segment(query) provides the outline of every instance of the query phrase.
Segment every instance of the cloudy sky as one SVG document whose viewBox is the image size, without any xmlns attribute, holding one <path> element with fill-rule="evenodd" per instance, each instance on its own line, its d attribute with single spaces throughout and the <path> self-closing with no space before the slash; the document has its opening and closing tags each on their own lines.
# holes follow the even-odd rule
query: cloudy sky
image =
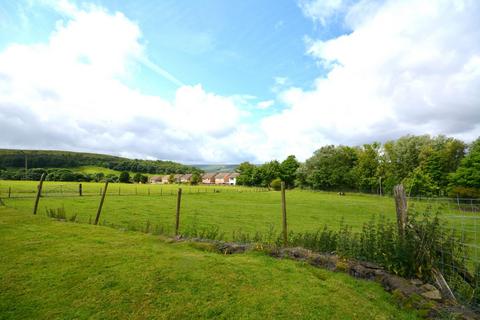
<svg viewBox="0 0 480 320">
<path fill-rule="evenodd" d="M 294 154 L 302 161 L 324 144 L 358 144 L 395 138 L 405 134 L 444 134 L 470 141 L 480 136 L 480 0 L 400 0 L 396 1 L 362 0 L 249 0 L 235 1 L 215 0 L 104 1 L 0 0 L 0 148 L 54 149 L 97 152 L 133 157 L 176 160 L 186 163 L 237 163 L 243 161 L 261 162 Z"/>
</svg>

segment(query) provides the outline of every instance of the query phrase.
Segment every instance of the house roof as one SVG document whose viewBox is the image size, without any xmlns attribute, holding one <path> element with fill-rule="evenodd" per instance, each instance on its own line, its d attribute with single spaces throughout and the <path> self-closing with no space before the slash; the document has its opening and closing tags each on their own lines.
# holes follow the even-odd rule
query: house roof
<svg viewBox="0 0 480 320">
<path fill-rule="evenodd" d="M 154 176 L 150 177 L 151 182 L 153 180 L 161 180 L 162 178 L 162 176 Z"/>
<path fill-rule="evenodd" d="M 190 179 L 192 176 L 192 174 L 185 174 L 181 176 L 181 179 Z"/>
<path fill-rule="evenodd" d="M 209 179 L 213 178 L 218 174 L 216 173 L 205 173 L 207 174 L 202 175 L 202 179 Z"/>
<path fill-rule="evenodd" d="M 239 176 L 240 174 L 235 172 L 230 174 L 229 173 L 229 178 L 235 178 Z"/>
</svg>

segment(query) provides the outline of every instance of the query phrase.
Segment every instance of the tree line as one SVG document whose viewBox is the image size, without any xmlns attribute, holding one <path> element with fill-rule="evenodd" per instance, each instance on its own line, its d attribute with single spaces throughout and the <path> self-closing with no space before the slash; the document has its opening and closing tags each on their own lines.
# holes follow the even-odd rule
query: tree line
<svg viewBox="0 0 480 320">
<path fill-rule="evenodd" d="M 390 194 L 396 184 L 403 183 L 408 194 L 412 196 L 441 196 L 480 197 L 480 138 L 470 144 L 454 138 L 441 135 L 433 137 L 426 135 L 417 136 L 408 135 L 395 140 L 388 141 L 383 144 L 376 142 L 359 146 L 329 145 L 321 147 L 302 164 L 292 155 L 282 162 L 274 160 L 258 166 L 247 162 L 242 163 L 236 170 L 241 175 L 236 179 L 239 184 L 250 186 L 276 186 L 280 180 L 285 181 L 286 186 L 290 188 L 296 187 L 332 191 L 356 191 L 370 193 Z"/>
</svg>

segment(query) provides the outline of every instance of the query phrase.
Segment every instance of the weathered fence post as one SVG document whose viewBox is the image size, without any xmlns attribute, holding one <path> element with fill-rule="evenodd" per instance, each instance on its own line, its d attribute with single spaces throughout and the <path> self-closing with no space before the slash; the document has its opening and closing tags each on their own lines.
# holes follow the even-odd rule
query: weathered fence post
<svg viewBox="0 0 480 320">
<path fill-rule="evenodd" d="M 150 188 L 148 188 L 148 196 L 150 196 Z"/>
<path fill-rule="evenodd" d="M 176 214 L 175 232 L 176 237 L 179 233 L 180 214 L 181 198 L 182 192 L 182 188 L 179 188 L 178 190 L 177 197 Z"/>
<path fill-rule="evenodd" d="M 38 207 L 39 200 L 41 196 L 42 189 L 44 180 L 45 180 L 45 173 L 43 173 L 40 180 L 39 184 L 37 188 L 37 193 L 34 206 L 33 213 L 35 215 L 36 215 Z"/>
<path fill-rule="evenodd" d="M 97 211 L 97 216 L 96 214 L 95 223 L 93 224 L 97 225 L 99 220 L 103 205 L 107 190 L 108 186 L 108 181 L 105 182 L 105 187 L 104 187 L 100 202 L 99 207 Z"/>
<path fill-rule="evenodd" d="M 82 194 L 82 185 L 80 182 L 79 187 L 79 195 L 81 198 Z"/>
<path fill-rule="evenodd" d="M 394 193 L 396 209 L 398 229 L 399 234 L 402 238 L 405 234 L 405 229 L 407 222 L 407 213 L 408 209 L 407 200 L 405 192 L 403 185 L 402 186 L 401 184 L 394 187 Z"/>
<path fill-rule="evenodd" d="M 8 198 L 11 198 L 11 187 L 9 187 L 8 192 Z"/>
<path fill-rule="evenodd" d="M 283 234 L 283 238 L 284 246 L 287 246 L 288 242 L 287 223 L 286 203 L 285 190 L 285 184 L 282 180 L 281 185 L 281 192 L 282 212 L 282 218 Z"/>
</svg>

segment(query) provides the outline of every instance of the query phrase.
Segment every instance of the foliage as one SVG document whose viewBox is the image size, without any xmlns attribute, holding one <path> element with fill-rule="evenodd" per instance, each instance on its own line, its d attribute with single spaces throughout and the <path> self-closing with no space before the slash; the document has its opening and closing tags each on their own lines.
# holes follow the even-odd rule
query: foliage
<svg viewBox="0 0 480 320">
<path fill-rule="evenodd" d="M 90 165 L 108 168 L 119 171 L 126 171 L 155 174 L 186 173 L 202 170 L 189 166 L 187 166 L 171 161 L 130 159 L 108 155 L 87 153 L 60 151 L 32 150 L 18 150 L 0 149 L 0 167 L 11 168 L 24 168 L 26 161 L 29 168 L 71 168 Z"/>
<path fill-rule="evenodd" d="M 148 176 L 144 175 L 141 175 L 140 178 L 140 183 L 144 184 L 148 182 Z"/>
<path fill-rule="evenodd" d="M 281 182 L 282 182 L 280 178 L 277 178 L 273 180 L 270 185 L 275 191 L 277 191 L 281 190 Z"/>
<path fill-rule="evenodd" d="M 300 164 L 294 155 L 289 155 L 280 165 L 280 176 L 279 178 L 283 181 L 284 181 L 287 188 L 292 188 L 295 186 L 296 174 Z"/>
<path fill-rule="evenodd" d="M 305 163 L 304 171 L 306 175 L 306 181 L 307 185 L 314 189 L 332 190 L 355 189 L 355 182 L 353 169 L 357 160 L 357 155 L 355 149 L 347 146 L 335 146 L 331 145 L 323 147 L 316 151 L 312 157 L 308 159 Z"/>
<path fill-rule="evenodd" d="M 469 153 L 462 159 L 458 168 L 455 173 L 451 174 L 450 178 L 451 186 L 454 187 L 462 187 L 466 190 L 468 190 L 472 195 L 480 192 L 480 137 L 471 145 Z"/>
<path fill-rule="evenodd" d="M 202 181 L 200 173 L 196 172 L 195 171 L 192 175 L 190 182 L 191 185 L 197 185 Z"/>
<path fill-rule="evenodd" d="M 129 183 L 130 181 L 130 176 L 129 172 L 125 171 L 124 171 L 120 173 L 119 178 L 119 182 L 124 183 Z"/>
<path fill-rule="evenodd" d="M 241 163 L 237 168 L 237 172 L 240 174 L 237 178 L 237 184 L 241 185 L 250 186 L 269 187 L 274 180 L 278 178 L 285 180 L 289 187 L 294 187 L 296 176 L 296 171 L 299 165 L 298 161 L 296 160 L 295 156 L 291 155 L 281 163 L 276 160 L 271 161 L 259 166 L 256 166 L 248 162 Z"/>
</svg>

